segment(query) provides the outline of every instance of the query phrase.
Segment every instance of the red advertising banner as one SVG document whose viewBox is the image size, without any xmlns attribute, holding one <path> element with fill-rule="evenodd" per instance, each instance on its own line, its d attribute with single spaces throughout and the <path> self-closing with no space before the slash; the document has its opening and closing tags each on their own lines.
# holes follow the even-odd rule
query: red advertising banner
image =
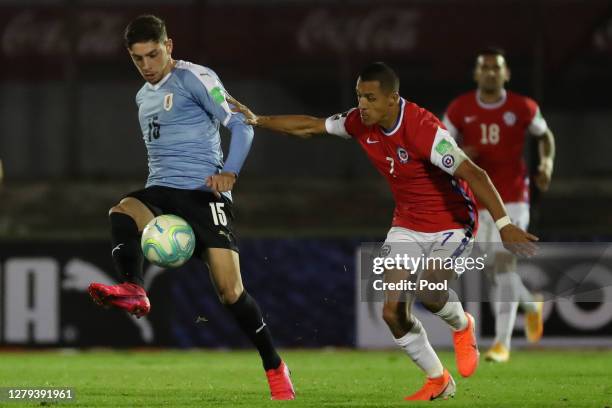
<svg viewBox="0 0 612 408">
<path fill-rule="evenodd" d="M 559 1 L 537 4 L 527 1 L 469 2 L 414 2 L 346 5 L 244 6 L 168 6 L 148 8 L 83 6 L 72 9 L 61 7 L 2 7 L 0 15 L 0 49 L 9 75 L 30 75 L 54 76 L 53 68 L 62 67 L 67 56 L 74 55 L 81 64 L 112 63 L 126 60 L 121 39 L 124 28 L 131 18 L 146 12 L 160 15 L 166 20 L 170 36 L 176 41 L 175 55 L 180 58 L 202 61 L 215 61 L 211 65 L 232 66 L 234 71 L 244 76 L 286 69 L 308 69 L 346 61 L 354 62 L 384 58 L 393 60 L 397 64 L 423 64 L 446 75 L 453 76 L 453 64 L 471 59 L 475 51 L 482 46 L 494 44 L 504 47 L 512 56 L 531 59 L 541 49 L 548 68 L 553 68 L 580 52 L 611 53 L 612 33 L 604 16 L 611 14 L 608 1 Z"/>
</svg>

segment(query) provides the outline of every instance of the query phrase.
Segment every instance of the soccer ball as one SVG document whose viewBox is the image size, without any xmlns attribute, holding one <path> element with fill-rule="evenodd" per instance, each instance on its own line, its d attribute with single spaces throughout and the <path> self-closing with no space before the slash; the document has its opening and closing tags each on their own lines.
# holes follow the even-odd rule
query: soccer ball
<svg viewBox="0 0 612 408">
<path fill-rule="evenodd" d="M 144 256 L 153 264 L 163 267 L 177 267 L 182 265 L 192 256 L 195 246 L 195 235 L 190 225 L 183 219 L 175 215 L 166 214 L 153 218 L 143 230 L 141 241 L 141 246 Z"/>
</svg>

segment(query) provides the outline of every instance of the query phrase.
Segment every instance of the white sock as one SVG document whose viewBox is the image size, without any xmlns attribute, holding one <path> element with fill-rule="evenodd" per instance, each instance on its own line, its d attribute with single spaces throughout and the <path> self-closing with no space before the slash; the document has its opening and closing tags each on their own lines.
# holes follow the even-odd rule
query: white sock
<svg viewBox="0 0 612 408">
<path fill-rule="evenodd" d="M 443 373 L 443 367 L 437 355 L 429 343 L 426 333 L 422 326 L 421 322 L 413 316 L 410 316 L 414 324 L 409 333 L 398 339 L 394 338 L 395 343 L 404 350 L 409 357 L 413 360 L 418 367 L 426 373 L 427 377 L 432 378 L 440 377 Z"/>
<path fill-rule="evenodd" d="M 451 326 L 452 330 L 459 331 L 465 329 L 468 324 L 467 316 L 466 316 L 461 303 L 459 300 L 457 295 L 453 289 L 448 289 L 449 297 L 447 303 L 438 312 L 434 313 Z"/>
<path fill-rule="evenodd" d="M 515 272 L 510 272 L 510 278 L 517 294 L 521 309 L 525 312 L 533 312 L 537 311 L 537 306 L 534 300 L 532 293 L 525 287 L 519 274 Z"/>
<path fill-rule="evenodd" d="M 517 277 L 520 284 L 520 278 L 515 272 L 507 272 L 505 273 L 500 273 L 496 275 L 496 284 L 493 289 L 493 293 L 495 320 L 495 342 L 499 342 L 509 349 L 512 335 L 514 328 L 518 306 L 520 287 L 517 283 Z"/>
</svg>

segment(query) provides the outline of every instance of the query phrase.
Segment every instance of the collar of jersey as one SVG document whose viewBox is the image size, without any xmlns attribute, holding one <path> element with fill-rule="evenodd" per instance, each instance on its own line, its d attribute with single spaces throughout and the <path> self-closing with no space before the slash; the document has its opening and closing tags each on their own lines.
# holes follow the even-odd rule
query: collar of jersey
<svg viewBox="0 0 612 408">
<path fill-rule="evenodd" d="M 164 76 L 159 82 L 155 84 L 151 84 L 148 82 L 147 81 L 147 86 L 152 90 L 157 90 L 168 80 L 171 75 L 173 71 L 173 68 L 169 73 Z"/>
<path fill-rule="evenodd" d="M 507 99 L 507 91 L 503 88 L 501 93 L 502 97 L 499 101 L 492 103 L 484 103 L 480 98 L 480 90 L 477 90 L 476 94 L 476 98 L 477 104 L 481 107 L 485 109 L 490 109 L 488 110 L 496 109 L 504 105 Z"/>
<path fill-rule="evenodd" d="M 381 130 L 382 133 L 386 136 L 391 136 L 398 131 L 398 130 L 401 126 L 403 120 L 405 101 L 403 98 L 400 98 L 400 114 L 395 125 L 394 126 L 391 131 L 387 132 L 382 126 L 379 126 Z"/>
</svg>

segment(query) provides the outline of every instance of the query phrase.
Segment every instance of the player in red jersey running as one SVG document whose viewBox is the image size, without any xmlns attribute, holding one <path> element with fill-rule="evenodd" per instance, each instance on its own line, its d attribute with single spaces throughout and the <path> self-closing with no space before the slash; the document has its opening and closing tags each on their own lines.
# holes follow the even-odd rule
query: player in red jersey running
<svg viewBox="0 0 612 408">
<path fill-rule="evenodd" d="M 476 164 L 487 172 L 498 190 L 513 223 L 523 229 L 527 229 L 529 222 L 529 180 L 523 154 L 526 133 L 538 137 L 540 163 L 535 181 L 538 188 L 544 192 L 548 189 L 552 175 L 555 147 L 554 138 L 535 101 L 527 97 L 505 90 L 504 85 L 510 78 L 510 73 L 502 50 L 492 48 L 481 51 L 477 56 L 474 76 L 478 89 L 464 94 L 451 101 L 444 118 L 444 123 L 451 134 Z M 476 240 L 485 252 L 495 252 L 494 260 L 495 282 L 491 296 L 494 310 L 496 336 L 492 347 L 485 355 L 486 360 L 503 363 L 509 359 L 510 341 L 519 304 L 525 312 L 525 331 L 528 341 L 537 342 L 543 333 L 542 309 L 543 303 L 540 295 L 531 294 L 525 287 L 516 271 L 516 256 L 493 248 L 500 238 L 490 213 L 484 205 L 479 205 L 479 229 Z"/>
<path fill-rule="evenodd" d="M 442 124 L 433 114 L 399 96 L 399 79 L 393 70 L 383 63 L 374 63 L 363 69 L 357 81 L 358 107 L 345 113 L 332 116 L 326 119 L 300 115 L 259 116 L 237 101 L 231 100 L 238 110 L 246 115 L 248 123 L 264 128 L 306 138 L 319 134 L 331 134 L 357 141 L 365 151 L 372 163 L 387 180 L 393 193 L 396 204 L 392 225 L 385 242 L 389 251 L 395 251 L 393 243 L 417 244 L 426 257 L 437 250 L 449 256 L 466 256 L 471 249 L 476 221 L 469 190 L 464 189 L 458 179 L 464 180 L 497 221 L 504 243 L 513 243 L 513 248 L 522 253 L 531 253 L 536 238 L 511 224 L 502 201 L 486 173 L 472 162 L 461 150 Z M 405 398 L 411 400 L 445 399 L 454 394 L 455 382 L 443 366 L 429 343 L 423 326 L 410 312 L 413 298 L 399 299 L 391 296 L 384 299 L 383 316 L 396 342 L 426 374 L 427 380 L 421 390 Z M 456 359 L 459 372 L 466 377 L 473 374 L 478 364 L 478 352 L 474 329 L 474 319 L 464 311 L 454 291 L 423 292 L 416 295 L 423 305 L 450 325 L 453 331 Z M 421 279 L 436 282 L 454 278 L 457 271 L 432 269 L 419 271 Z M 385 279 L 392 278 L 396 270 L 386 270 Z"/>
</svg>

